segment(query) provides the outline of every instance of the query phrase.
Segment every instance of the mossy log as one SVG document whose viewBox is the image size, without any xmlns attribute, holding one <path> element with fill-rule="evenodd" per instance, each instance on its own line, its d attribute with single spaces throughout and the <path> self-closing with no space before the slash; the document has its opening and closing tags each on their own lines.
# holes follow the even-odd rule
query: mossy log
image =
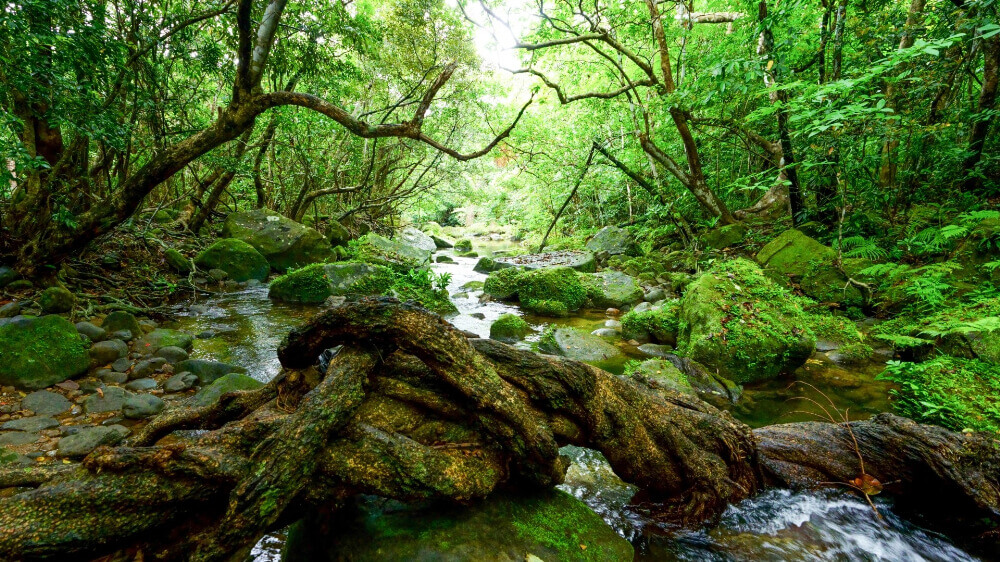
<svg viewBox="0 0 1000 562">
<path fill-rule="evenodd" d="M 284 370 L 262 389 L 230 393 L 214 406 L 165 412 L 123 446 L 98 448 L 80 464 L 61 467 L 0 468 L 0 487 L 10 489 L 0 503 L 0 559 L 192 560 L 199 561 L 242 560 L 262 534 L 363 492 L 405 500 L 440 499 L 468 504 L 503 486 L 551 486 L 560 483 L 567 467 L 557 448 L 570 443 L 602 451 L 618 475 L 664 503 L 667 517 L 681 524 L 696 524 L 768 486 L 815 486 L 850 480 L 862 473 L 849 433 L 843 424 L 788 424 L 754 431 L 725 413 L 693 397 L 651 387 L 575 361 L 523 351 L 492 340 L 472 339 L 423 308 L 385 298 L 369 299 L 325 311 L 288 335 L 278 352 Z M 962 511 L 969 517 L 996 517 L 1000 503 L 1000 457 L 996 443 L 983 437 L 958 434 L 885 415 L 851 425 L 868 472 L 886 483 L 886 492 L 934 494 L 934 510 Z"/>
</svg>

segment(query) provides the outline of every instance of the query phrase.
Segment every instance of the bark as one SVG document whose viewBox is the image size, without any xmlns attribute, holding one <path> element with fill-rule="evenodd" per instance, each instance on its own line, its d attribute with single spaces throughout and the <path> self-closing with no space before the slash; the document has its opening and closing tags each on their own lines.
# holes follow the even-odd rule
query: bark
<svg viewBox="0 0 1000 562">
<path fill-rule="evenodd" d="M 362 492 L 407 500 L 436 499 L 467 504 L 502 486 L 551 486 L 560 482 L 566 468 L 557 448 L 569 443 L 601 450 L 619 476 L 666 503 L 664 519 L 680 524 L 698 523 L 767 486 L 830 486 L 868 473 L 884 482 L 886 492 L 911 495 L 938 513 L 996 520 L 1000 503 L 1000 456 L 994 440 L 976 434 L 958 434 L 888 415 L 850 424 L 857 448 L 845 424 L 799 423 L 753 430 L 699 399 L 659 388 L 649 380 L 615 376 L 583 363 L 521 350 L 492 340 L 472 339 L 420 307 L 386 299 L 367 299 L 324 311 L 288 335 L 278 352 L 284 370 L 261 390 L 230 393 L 212 407 L 167 410 L 123 446 L 99 448 L 77 465 L 0 468 L 0 487 L 31 487 L 0 499 L 0 558 L 5 559 L 141 559 L 206 561 L 240 559 L 263 533 Z M 170 439 L 158 440 L 174 430 L 196 428 L 204 431 L 173 434 Z"/>
<path fill-rule="evenodd" d="M 984 69 L 982 83 L 978 105 L 979 116 L 973 124 L 970 132 L 968 149 L 970 153 L 963 163 L 965 178 L 963 187 L 967 191 L 976 192 L 982 187 L 982 179 L 981 174 L 977 173 L 976 168 L 981 160 L 987 137 L 993 120 L 989 115 L 996 105 L 998 85 L 1000 81 L 1000 35 L 996 35 L 984 42 L 983 48 L 984 58 Z"/>
</svg>

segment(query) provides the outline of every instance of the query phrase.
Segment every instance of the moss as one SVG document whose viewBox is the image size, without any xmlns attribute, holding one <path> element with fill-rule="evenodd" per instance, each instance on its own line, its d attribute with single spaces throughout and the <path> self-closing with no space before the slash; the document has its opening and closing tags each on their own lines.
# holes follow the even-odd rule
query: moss
<svg viewBox="0 0 1000 562">
<path fill-rule="evenodd" d="M 507 313 L 500 316 L 490 327 L 490 338 L 496 340 L 510 342 L 520 340 L 533 331 L 524 319 L 514 314 Z"/>
<path fill-rule="evenodd" d="M 937 424 L 958 431 L 969 429 L 995 434 L 1000 433 L 1000 403 L 995 399 L 1000 393 L 1000 366 L 989 362 L 945 356 L 921 363 L 891 361 L 879 379 L 895 382 L 900 388 L 891 392 L 896 397 L 895 408 L 900 414 L 922 422 Z"/>
<path fill-rule="evenodd" d="M 198 267 L 206 270 L 219 269 L 226 272 L 232 280 L 241 282 L 253 279 L 265 280 L 270 272 L 270 266 L 266 258 L 252 246 L 244 241 L 233 238 L 219 240 L 196 257 L 195 263 Z"/>
<path fill-rule="evenodd" d="M 25 390 L 40 389 L 84 373 L 89 366 L 90 359 L 87 348 L 78 335 L 75 326 L 64 318 L 54 315 L 49 315 L 38 318 L 26 317 L 14 319 L 0 324 L 0 385 L 10 385 Z"/>
<path fill-rule="evenodd" d="M 186 257 L 179 251 L 173 248 L 168 248 L 164 253 L 165 260 L 168 266 L 176 272 L 182 274 L 186 274 L 191 272 L 193 268 L 191 260 Z"/>
<path fill-rule="evenodd" d="M 805 294 L 821 302 L 832 303 L 842 303 L 847 306 L 859 306 L 863 304 L 863 297 L 858 288 L 848 284 L 845 276 L 834 264 L 837 254 L 834 250 L 797 230 L 791 229 L 784 232 L 764 246 L 756 256 L 757 262 L 763 267 L 766 274 L 783 287 L 793 280 Z"/>
<path fill-rule="evenodd" d="M 350 287 L 348 292 L 352 293 L 366 295 L 383 295 L 389 293 L 399 279 L 399 275 L 388 267 L 376 265 L 370 274 L 355 282 Z"/>
<path fill-rule="evenodd" d="M 456 252 L 470 252 L 472 249 L 472 242 L 468 239 L 460 239 L 454 243 L 454 248 Z"/>
<path fill-rule="evenodd" d="M 272 281 L 269 288 L 269 297 L 285 301 L 308 303 L 317 303 L 325 301 L 333 293 L 326 273 L 324 264 L 313 264 L 293 271 Z"/>
<path fill-rule="evenodd" d="M 527 271 L 521 281 L 518 291 L 519 300 L 524 303 L 535 301 L 559 301 L 570 311 L 577 310 L 586 302 L 587 292 L 576 271 L 568 267 L 554 267 Z"/>
<path fill-rule="evenodd" d="M 74 294 L 64 287 L 58 286 L 54 286 L 46 289 L 42 292 L 38 299 L 38 304 L 43 312 L 48 314 L 53 313 L 62 313 L 71 311 L 76 304 L 77 299 Z"/>
<path fill-rule="evenodd" d="M 661 308 L 639 312 L 631 311 L 625 314 L 621 319 L 623 336 L 627 339 L 641 339 L 647 334 L 661 343 L 672 345 L 676 344 L 679 327 L 679 301 L 673 301 L 664 304 Z"/>
<path fill-rule="evenodd" d="M 490 274 L 486 280 L 483 288 L 485 293 L 495 298 L 502 299 L 510 299 L 516 297 L 518 292 L 519 286 L 525 275 L 525 271 L 515 268 L 509 268 L 496 271 Z"/>
<path fill-rule="evenodd" d="M 556 317 L 568 317 L 569 311 L 565 303 L 553 300 L 528 300 L 521 302 L 522 308 L 531 313 L 539 316 Z"/>
</svg>

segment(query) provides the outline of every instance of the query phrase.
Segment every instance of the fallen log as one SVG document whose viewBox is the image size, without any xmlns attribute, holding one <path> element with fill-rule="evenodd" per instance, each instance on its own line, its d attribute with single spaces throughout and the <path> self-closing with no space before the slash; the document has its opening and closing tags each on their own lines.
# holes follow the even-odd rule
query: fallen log
<svg viewBox="0 0 1000 562">
<path fill-rule="evenodd" d="M 1000 503 L 1000 455 L 996 441 L 983 436 L 958 434 L 885 414 L 864 422 L 788 424 L 753 430 L 703 401 L 563 358 L 540 355 L 490 340 L 470 339 L 440 318 L 417 306 L 388 299 L 368 299 L 324 311 L 289 334 L 278 351 L 284 370 L 262 389 L 229 394 L 213 407 L 165 412 L 123 446 L 96 450 L 78 465 L 56 469 L 0 469 L 0 485 L 18 493 L 0 499 L 0 560 L 61 559 L 222 561 L 241 559 L 264 533 L 363 493 L 408 500 L 439 499 L 468 504 L 503 486 L 551 486 L 560 483 L 567 467 L 557 448 L 570 444 L 601 450 L 618 475 L 664 502 L 667 518 L 684 525 L 698 524 L 766 487 L 838 486 L 869 474 L 889 494 L 934 496 L 933 509 L 997 520 Z"/>
</svg>

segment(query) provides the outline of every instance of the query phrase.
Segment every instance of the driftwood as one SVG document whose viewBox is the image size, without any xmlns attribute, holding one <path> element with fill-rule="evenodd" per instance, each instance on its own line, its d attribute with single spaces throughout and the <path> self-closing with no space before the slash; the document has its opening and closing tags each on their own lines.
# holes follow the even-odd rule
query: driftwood
<svg viewBox="0 0 1000 562">
<path fill-rule="evenodd" d="M 768 486 L 833 486 L 867 473 L 884 483 L 886 493 L 919 494 L 934 510 L 996 520 L 1000 503 L 1000 457 L 996 442 L 980 436 L 958 434 L 888 415 L 850 424 L 858 448 L 844 424 L 800 423 L 753 430 L 699 399 L 656 388 L 574 361 L 527 352 L 491 340 L 471 339 L 423 308 L 389 299 L 370 299 L 327 310 L 289 334 L 278 353 L 284 370 L 262 389 L 229 394 L 213 407 L 168 411 L 120 447 L 97 449 L 79 465 L 23 469 L 0 468 L 0 486 L 22 490 L 0 500 L 0 559 L 241 560 L 262 534 L 363 492 L 407 500 L 435 498 L 464 503 L 485 497 L 500 486 L 551 486 L 560 482 L 567 467 L 557 448 L 571 443 L 602 451 L 618 475 L 665 503 L 666 517 L 680 524 L 696 524 Z"/>
</svg>

